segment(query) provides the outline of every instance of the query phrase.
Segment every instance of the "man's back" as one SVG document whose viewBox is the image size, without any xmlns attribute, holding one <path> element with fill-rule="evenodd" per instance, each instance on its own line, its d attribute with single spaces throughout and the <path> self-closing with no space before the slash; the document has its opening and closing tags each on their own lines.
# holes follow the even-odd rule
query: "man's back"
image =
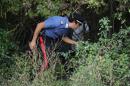
<svg viewBox="0 0 130 86">
<path fill-rule="evenodd" d="M 45 25 L 44 34 L 49 37 L 53 39 L 61 38 L 62 36 L 67 35 L 68 31 L 69 33 L 68 24 L 69 22 L 67 17 L 56 16 L 52 16 L 54 17 L 51 17 L 44 21 Z"/>
</svg>

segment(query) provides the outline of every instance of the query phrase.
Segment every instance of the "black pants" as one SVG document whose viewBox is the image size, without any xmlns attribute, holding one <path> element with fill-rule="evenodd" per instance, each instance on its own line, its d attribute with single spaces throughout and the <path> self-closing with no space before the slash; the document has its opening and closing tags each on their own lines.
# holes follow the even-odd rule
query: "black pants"
<svg viewBox="0 0 130 86">
<path fill-rule="evenodd" d="M 51 50 L 55 50 L 57 52 L 69 52 L 67 51 L 71 50 L 71 45 L 63 42 L 61 39 L 55 39 L 55 40 L 49 37 L 45 36 L 43 36 L 44 41 L 47 49 L 49 48 Z"/>
</svg>

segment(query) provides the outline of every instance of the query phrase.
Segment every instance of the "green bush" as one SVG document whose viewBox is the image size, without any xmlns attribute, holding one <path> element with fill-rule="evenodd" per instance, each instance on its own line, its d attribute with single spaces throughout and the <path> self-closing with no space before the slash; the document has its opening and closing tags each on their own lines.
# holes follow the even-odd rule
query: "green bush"
<svg viewBox="0 0 130 86">
<path fill-rule="evenodd" d="M 128 26 L 127 29 L 121 29 L 119 33 L 115 34 L 110 38 L 108 34 L 109 29 L 111 29 L 108 27 L 111 27 L 109 23 L 110 23 L 108 19 L 104 18 L 102 19 L 101 19 L 99 23 L 101 24 L 101 33 L 98 35 L 101 35 L 99 39 L 99 42 L 95 43 L 83 42 L 81 42 L 77 48 L 76 57 L 80 58 L 79 59 L 77 63 L 78 64 L 80 64 L 76 71 L 71 78 L 72 81 L 70 83 L 71 86 L 105 86 L 103 85 L 110 86 L 129 86 L 130 84 L 128 78 L 129 80 L 130 76 L 129 60 L 130 60 L 129 56 L 130 54 L 127 52 L 129 52 L 128 47 L 130 47 L 128 44 L 128 40 L 130 40 L 128 36 L 130 29 Z M 85 62 L 83 63 L 82 64 L 82 59 Z"/>
</svg>

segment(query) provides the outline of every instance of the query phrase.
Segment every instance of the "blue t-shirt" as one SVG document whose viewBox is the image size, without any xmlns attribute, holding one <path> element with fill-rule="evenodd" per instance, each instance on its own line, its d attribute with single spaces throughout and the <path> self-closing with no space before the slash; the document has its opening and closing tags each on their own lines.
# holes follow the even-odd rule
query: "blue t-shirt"
<svg viewBox="0 0 130 86">
<path fill-rule="evenodd" d="M 55 16 L 51 17 L 44 21 L 45 25 L 44 31 L 44 35 L 45 35 L 53 39 L 58 39 L 64 36 L 67 36 L 68 35 L 70 30 L 69 30 L 68 26 L 69 22 L 67 17 L 58 16 Z"/>
</svg>

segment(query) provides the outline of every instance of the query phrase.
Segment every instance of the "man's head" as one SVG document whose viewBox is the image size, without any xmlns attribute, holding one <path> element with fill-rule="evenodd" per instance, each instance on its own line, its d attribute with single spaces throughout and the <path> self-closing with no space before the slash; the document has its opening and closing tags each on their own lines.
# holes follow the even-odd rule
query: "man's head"
<svg viewBox="0 0 130 86">
<path fill-rule="evenodd" d="M 72 13 L 71 15 L 70 13 L 69 19 L 69 23 L 70 21 L 69 26 L 69 27 L 73 29 L 77 29 L 80 25 L 82 25 L 84 21 L 84 19 L 80 14 L 76 13 Z"/>
</svg>

